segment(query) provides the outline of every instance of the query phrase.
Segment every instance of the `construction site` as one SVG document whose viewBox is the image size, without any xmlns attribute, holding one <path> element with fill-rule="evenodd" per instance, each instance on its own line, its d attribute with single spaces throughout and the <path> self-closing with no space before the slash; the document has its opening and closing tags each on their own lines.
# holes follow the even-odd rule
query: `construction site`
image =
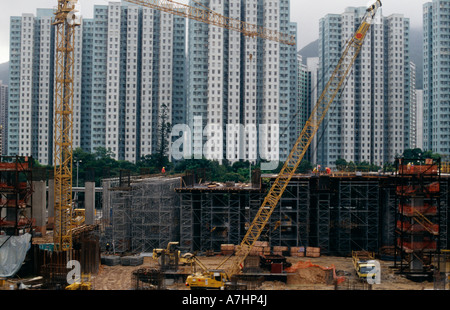
<svg viewBox="0 0 450 310">
<path fill-rule="evenodd" d="M 53 179 L 43 179 L 41 170 L 31 168 L 26 158 L 3 158 L 0 166 L 2 205 L 2 251 L 15 251 L 6 255 L 21 265 L 5 264 L 16 269 L 11 277 L 3 276 L 2 289 L 62 289 L 67 286 L 67 276 L 73 269 L 69 261 L 80 262 L 80 276 L 94 290 L 190 289 L 186 284 L 189 276 L 203 270 L 225 270 L 230 267 L 239 245 L 274 181 L 276 175 L 263 175 L 257 170 L 253 171 L 252 183 L 218 183 L 208 179 L 208 173 L 204 170 L 176 176 L 132 176 L 124 171 L 119 178 L 104 179 L 96 195 L 101 196 L 101 205 L 96 208 L 86 202 L 85 209 L 73 211 L 71 228 L 73 247 L 69 253 L 56 250 L 54 244 L 54 221 L 51 210 L 53 195 L 47 184 L 53 184 Z M 439 161 L 423 160 L 421 165 L 403 165 L 400 159 L 396 173 L 368 173 L 298 174 L 294 175 L 263 231 L 246 258 L 241 272 L 230 283 L 239 283 L 249 289 L 274 290 L 354 290 L 370 289 L 395 290 L 449 289 L 448 282 L 450 260 L 448 230 L 450 224 L 448 194 L 450 175 L 439 173 Z M 354 254 L 372 253 L 371 259 L 381 263 L 381 283 L 370 285 L 359 275 L 355 267 Z M 31 246 L 28 251 L 20 246 L 23 236 L 28 236 Z M 17 240 L 10 244 L 5 238 L 6 234 Z M 85 195 L 85 201 L 93 196 Z"/>
<path fill-rule="evenodd" d="M 450 290 L 449 189 L 450 175 L 443 172 L 441 159 L 397 157 L 392 172 L 310 172 L 300 175 L 297 170 L 335 97 L 339 92 L 355 61 L 381 2 L 377 1 L 368 8 L 359 28 L 349 41 L 329 82 L 281 170 L 275 174 L 263 174 L 258 168 L 253 171 L 249 182 L 217 182 L 205 168 L 180 174 L 134 175 L 124 170 L 116 178 L 103 178 L 98 185 L 93 177 L 86 179 L 83 189 L 73 187 L 72 113 L 73 87 L 73 38 L 77 24 L 67 18 L 74 9 L 73 1 L 59 0 L 54 24 L 59 37 L 56 48 L 57 58 L 55 84 L 55 166 L 51 173 L 34 166 L 32 158 L 24 156 L 0 156 L 0 289 L 5 290 L 409 290 Z M 133 0 L 137 4 L 210 23 L 212 15 L 169 5 Z M 223 19 L 223 25 L 214 18 L 214 24 L 249 35 L 288 44 L 292 43 L 279 33 L 273 36 L 262 27 L 256 32 L 246 27 L 231 29 L 233 23 Z M 81 190 L 84 201 L 81 205 L 77 193 Z"/>
</svg>

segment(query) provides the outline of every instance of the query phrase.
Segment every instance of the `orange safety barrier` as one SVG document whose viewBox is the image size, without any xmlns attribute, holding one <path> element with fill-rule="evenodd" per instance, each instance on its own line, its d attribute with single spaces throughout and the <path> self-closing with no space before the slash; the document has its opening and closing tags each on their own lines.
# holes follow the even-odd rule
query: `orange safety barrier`
<svg viewBox="0 0 450 310">
<path fill-rule="evenodd" d="M 438 172 L 438 166 L 436 165 L 400 165 L 399 168 L 399 173 L 402 174 L 423 174 L 430 175 L 437 174 Z"/>
<path fill-rule="evenodd" d="M 439 225 L 437 224 L 423 223 L 423 226 L 422 224 L 414 223 L 414 224 L 407 222 L 403 222 L 403 226 L 401 220 L 397 221 L 397 228 L 402 231 L 405 232 L 424 232 L 428 231 L 429 232 L 438 233 L 439 231 Z"/>
<path fill-rule="evenodd" d="M 408 241 L 401 242 L 400 237 L 397 241 L 397 243 L 399 247 L 403 247 L 403 249 L 412 251 L 423 250 L 435 250 L 437 249 L 437 245 L 436 241 L 427 240 L 414 242 Z"/>
<path fill-rule="evenodd" d="M 412 195 L 416 193 L 430 193 L 434 194 L 440 192 L 440 184 L 439 182 L 435 182 L 428 185 L 424 186 L 424 190 L 422 192 L 422 188 L 419 186 L 405 185 L 407 186 L 397 186 L 396 190 L 398 195 Z"/>
<path fill-rule="evenodd" d="M 3 189 L 15 189 L 15 186 L 10 184 L 4 183 L 0 183 L 0 188 Z M 21 189 L 27 189 L 25 188 L 30 187 L 32 186 L 28 184 L 30 183 L 24 182 L 19 182 L 18 184 L 18 188 Z"/>
<path fill-rule="evenodd" d="M 1 169 L 8 170 L 28 170 L 29 168 L 29 163 L 8 163 L 0 162 L 0 171 Z"/>
<path fill-rule="evenodd" d="M 417 206 L 403 205 L 399 204 L 398 208 L 399 212 L 403 214 L 403 215 L 412 216 L 417 212 L 418 212 L 424 215 L 436 215 L 437 213 L 437 206 L 433 206 L 429 204 L 426 203 L 422 206 Z"/>
<path fill-rule="evenodd" d="M 325 267 L 311 263 L 311 261 L 300 261 L 289 267 L 284 270 L 288 273 L 295 273 L 300 269 L 314 268 L 314 267 L 322 269 L 323 271 L 327 271 L 332 270 L 333 276 L 333 280 L 334 280 L 339 284 L 340 284 L 345 281 L 345 277 L 336 275 L 336 270 L 334 264 L 330 267 Z"/>
<path fill-rule="evenodd" d="M 35 226 L 36 219 L 20 218 L 17 224 L 20 227 L 29 226 L 31 223 L 33 227 L 34 226 Z M 15 221 L 7 221 L 0 219 L 0 226 L 3 227 L 15 227 L 16 223 Z"/>
<path fill-rule="evenodd" d="M 23 206 L 27 205 L 26 204 L 25 200 L 23 200 L 19 199 L 18 201 L 14 199 L 7 199 L 9 200 L 5 200 L 2 203 L 0 199 L 0 205 L 6 206 L 9 207 L 14 207 L 19 206 L 19 207 Z"/>
<path fill-rule="evenodd" d="M 438 193 L 440 190 L 440 184 L 439 182 L 435 182 L 426 186 L 427 191 L 431 193 Z"/>
</svg>

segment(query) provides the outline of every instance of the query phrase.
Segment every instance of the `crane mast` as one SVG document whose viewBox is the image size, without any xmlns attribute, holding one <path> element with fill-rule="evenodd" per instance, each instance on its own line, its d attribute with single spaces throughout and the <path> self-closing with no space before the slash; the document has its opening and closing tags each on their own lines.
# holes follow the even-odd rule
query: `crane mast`
<svg viewBox="0 0 450 310">
<path fill-rule="evenodd" d="M 265 198 L 241 243 L 238 247 L 234 258 L 230 267 L 226 270 L 229 277 L 239 273 L 243 266 L 244 261 L 263 231 L 280 199 L 302 160 L 336 96 L 343 85 L 361 49 L 367 34 L 378 10 L 382 5 L 381 1 L 377 0 L 375 4 L 368 8 L 366 13 L 358 29 L 345 45 L 342 55 L 337 65 L 325 87 L 301 133 L 285 163 L 279 174 Z"/>
<path fill-rule="evenodd" d="M 76 0 L 58 0 L 58 6 L 55 15 L 55 20 L 53 24 L 56 29 L 55 70 L 55 99 L 54 148 L 54 152 L 55 204 L 55 215 L 54 238 L 55 249 L 61 251 L 68 251 L 72 249 L 71 219 L 72 219 L 72 164 L 73 152 L 72 147 L 73 119 L 74 48 L 75 30 L 77 23 L 73 20 L 74 15 Z"/>
</svg>

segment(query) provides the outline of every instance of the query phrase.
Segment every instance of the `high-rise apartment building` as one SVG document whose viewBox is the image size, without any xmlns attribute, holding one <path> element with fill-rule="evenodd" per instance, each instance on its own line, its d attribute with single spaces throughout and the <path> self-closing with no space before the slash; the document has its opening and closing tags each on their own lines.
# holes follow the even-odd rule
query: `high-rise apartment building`
<svg viewBox="0 0 450 310">
<path fill-rule="evenodd" d="M 250 37 L 215 26 L 189 20 L 189 77 L 187 113 L 189 125 L 193 133 L 193 154 L 217 160 L 227 159 L 232 162 L 243 160 L 255 161 L 259 159 L 276 160 L 286 158 L 290 151 L 291 110 L 298 105 L 298 71 L 296 47 L 257 37 Z M 290 22 L 289 10 L 290 6 L 289 0 L 204 0 L 197 2 L 191 1 L 190 5 L 195 6 L 199 3 L 220 14 L 252 24 L 263 25 L 265 28 L 296 36 L 297 26 Z"/>
<path fill-rule="evenodd" d="M 310 116 L 312 109 L 311 103 L 313 99 L 312 79 L 314 74 L 313 70 L 314 69 L 303 63 L 302 55 L 298 55 L 298 103 L 296 106 L 292 105 L 298 109 L 291 111 L 291 116 L 295 118 L 294 126 L 296 127 L 291 132 L 291 143 L 292 145 L 298 140 L 299 136 Z M 311 145 L 304 157 L 305 160 L 311 161 L 310 152 L 312 145 Z"/>
<path fill-rule="evenodd" d="M 423 7 L 424 60 L 423 87 L 423 150 L 431 150 L 445 156 L 450 156 L 450 29 L 449 25 L 450 21 L 450 1 L 446 0 L 434 0 L 431 2 L 425 3 Z"/>
<path fill-rule="evenodd" d="M 54 15 L 52 9 L 38 9 L 36 16 L 32 14 L 24 14 L 20 17 L 11 17 L 10 36 L 10 87 L 8 109 L 8 155 L 14 155 L 27 156 L 31 155 L 39 160 L 43 164 L 51 164 L 53 155 L 53 106 L 54 52 L 54 30 L 52 24 Z M 79 97 L 76 93 L 74 100 L 74 106 L 80 106 Z M 77 50 L 75 56 L 79 56 Z"/>
<path fill-rule="evenodd" d="M 116 159 L 134 162 L 143 156 L 155 153 L 161 145 L 168 145 L 169 135 L 162 137 L 161 125 L 185 124 L 185 91 L 186 19 L 153 9 L 140 7 L 123 2 L 111 2 L 107 5 L 96 5 L 92 19 L 82 19 L 75 36 L 74 101 L 73 113 L 74 119 L 73 148 L 80 147 L 89 152 L 95 152 L 96 148 L 103 147 L 110 150 Z M 43 164 L 53 164 L 53 94 L 55 36 L 52 24 L 53 10 L 38 10 L 36 16 L 29 14 L 11 18 L 10 100 L 9 109 L 8 154 L 32 155 Z"/>
<path fill-rule="evenodd" d="M 318 92 L 319 80 L 318 82 L 319 72 L 319 57 L 308 57 L 306 60 L 307 71 L 310 72 L 311 79 L 310 106 L 309 111 L 313 111 L 314 108 L 318 100 L 320 94 Z M 313 138 L 310 145 L 309 150 L 309 161 L 314 164 L 317 163 L 317 133 Z"/>
<path fill-rule="evenodd" d="M 333 166 L 336 160 L 341 158 L 353 162 L 366 162 L 381 165 L 394 160 L 395 156 L 402 154 L 404 149 L 410 147 L 410 127 L 411 83 L 411 69 L 409 57 L 409 19 L 397 13 L 384 18 L 380 12 L 369 33 L 340 94 L 335 99 L 318 133 L 317 140 L 317 163 L 326 166 Z M 329 14 L 320 20 L 319 58 L 320 58 L 318 92 L 322 92 L 341 56 L 345 44 L 359 26 L 359 22 L 367 9 L 349 7 L 341 14 Z"/>
<path fill-rule="evenodd" d="M 185 45 L 186 25 L 183 18 L 149 8 L 111 1 L 108 5 L 95 6 L 93 19 L 83 21 L 83 73 L 84 91 L 82 126 L 85 131 L 82 135 L 81 147 L 93 153 L 97 147 L 105 147 L 113 152 L 116 158 L 133 162 L 144 156 L 157 152 L 163 140 L 165 145 L 168 145 L 169 138 L 161 132 L 162 125 L 185 124 L 185 63 L 186 49 Z"/>
<path fill-rule="evenodd" d="M 6 151 L 7 143 L 6 135 L 7 129 L 7 113 L 8 91 L 8 85 L 3 84 L 2 80 L 1 82 L 0 80 L 0 155 L 1 155 Z"/>
<path fill-rule="evenodd" d="M 416 89 L 416 103 L 417 101 L 416 110 L 416 135 L 417 133 L 416 140 L 416 147 L 421 149 L 424 150 L 423 127 L 424 127 L 423 108 L 423 90 Z"/>
</svg>

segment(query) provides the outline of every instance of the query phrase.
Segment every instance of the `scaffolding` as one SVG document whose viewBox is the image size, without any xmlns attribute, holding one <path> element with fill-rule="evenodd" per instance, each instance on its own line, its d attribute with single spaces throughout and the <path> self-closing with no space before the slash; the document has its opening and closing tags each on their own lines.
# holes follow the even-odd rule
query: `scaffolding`
<svg viewBox="0 0 450 310">
<path fill-rule="evenodd" d="M 331 244 L 330 235 L 332 218 L 331 220 L 331 212 L 334 199 L 333 200 L 334 194 L 333 186 L 331 186 L 331 178 L 327 175 L 322 177 L 316 177 L 311 180 L 311 187 L 310 194 L 311 198 L 310 215 L 309 246 L 315 247 L 319 247 L 324 254 L 329 253 Z"/>
<path fill-rule="evenodd" d="M 10 236 L 17 236 L 26 233 L 30 233 L 33 225 L 32 212 L 32 157 L 8 156 L 0 156 L 0 232 Z"/>
<path fill-rule="evenodd" d="M 268 227 L 270 228 L 269 241 L 272 246 L 285 246 L 289 247 L 308 246 L 310 217 L 310 181 L 307 179 L 301 179 L 293 178 L 288 185 L 270 219 Z"/>
<path fill-rule="evenodd" d="M 259 206 L 261 195 L 260 191 L 239 190 L 233 189 L 225 190 L 205 189 L 199 190 L 183 188 L 179 188 L 178 191 L 180 198 L 180 249 L 186 251 L 220 251 L 222 244 L 238 244 L 245 232 L 246 223 L 253 207 Z"/>
<path fill-rule="evenodd" d="M 399 273 L 411 276 L 432 276 L 433 260 L 440 255 L 441 239 L 442 235 L 441 228 L 443 228 L 441 218 L 441 186 L 447 186 L 441 183 L 440 166 L 440 159 L 416 159 L 396 158 L 396 189 L 397 209 L 395 225 L 396 233 L 396 259 L 394 267 L 398 268 Z M 444 219 L 447 212 L 445 210 Z"/>
<path fill-rule="evenodd" d="M 196 174 L 190 173 L 172 178 L 156 177 L 157 178 L 130 177 L 125 174 L 120 178 L 104 180 L 104 199 L 103 221 L 107 223 L 105 231 L 110 243 L 114 240 L 116 252 L 145 252 L 157 248 L 166 248 L 168 241 L 178 241 L 182 252 L 196 252 L 221 251 L 221 244 L 239 244 L 265 197 L 265 189 L 273 180 L 274 176 L 268 175 L 255 177 L 251 184 L 233 183 L 228 182 L 222 183 L 207 181 L 208 177 L 203 170 Z M 379 253 L 381 249 L 389 247 L 389 256 L 395 257 L 393 245 L 398 238 L 396 224 L 399 206 L 396 190 L 397 175 L 377 174 L 368 176 L 295 175 L 292 179 L 261 236 L 260 241 L 268 242 L 269 246 L 294 247 L 300 246 L 319 247 L 322 254 L 337 255 L 349 255 L 352 250 L 366 250 Z M 440 248 L 448 248 L 448 178 L 443 178 L 440 187 Z"/>
<path fill-rule="evenodd" d="M 131 202 L 131 252 L 148 252 L 155 248 L 166 247 L 168 243 L 179 238 L 177 230 L 178 222 L 178 211 L 179 201 L 174 189 L 180 182 L 178 178 L 152 178 L 135 182 L 132 186 L 131 195 L 132 193 Z"/>
<path fill-rule="evenodd" d="M 220 251 L 222 244 L 238 244 L 246 232 L 246 228 L 250 220 L 261 204 L 261 182 L 260 171 L 254 170 L 252 176 L 252 183 L 247 184 L 230 182 L 220 183 L 206 181 L 207 176 L 202 170 L 196 173 L 188 172 L 181 180 L 180 186 L 176 189 L 180 199 L 180 249 L 184 251 Z"/>
<path fill-rule="evenodd" d="M 135 253 L 144 252 L 151 252 L 155 248 L 165 248 L 169 241 L 179 240 L 179 204 L 179 198 L 175 191 L 180 182 L 180 177 L 155 177 L 149 178 L 132 176 L 124 171 L 119 177 L 103 181 L 104 190 L 103 195 L 103 206 L 102 217 L 103 228 L 102 244 L 110 243 L 113 253 L 122 253 L 130 251 Z"/>
<path fill-rule="evenodd" d="M 337 222 L 337 236 L 339 240 L 337 251 L 342 255 L 348 255 L 354 250 L 378 251 L 379 247 L 379 184 L 378 180 L 365 180 L 354 178 L 352 179 L 344 179 L 339 182 L 339 204 L 334 217 Z"/>
</svg>

